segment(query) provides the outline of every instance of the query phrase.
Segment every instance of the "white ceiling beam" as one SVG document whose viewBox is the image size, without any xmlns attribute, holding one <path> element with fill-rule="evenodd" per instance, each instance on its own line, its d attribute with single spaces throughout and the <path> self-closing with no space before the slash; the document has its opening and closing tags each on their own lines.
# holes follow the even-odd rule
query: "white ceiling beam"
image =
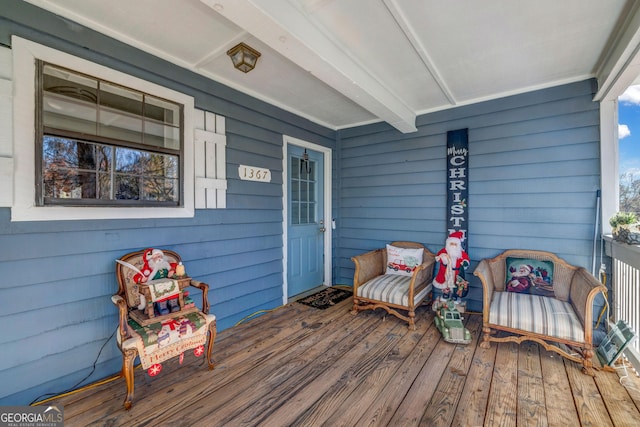
<svg viewBox="0 0 640 427">
<path fill-rule="evenodd" d="M 417 129 L 415 125 L 416 115 L 401 99 L 384 85 L 363 66 L 355 58 L 344 46 L 339 45 L 324 33 L 317 23 L 287 0 L 200 0 L 205 4 L 267 45 L 357 104 L 404 133 L 415 132 Z"/>
<path fill-rule="evenodd" d="M 636 79 L 640 76 L 640 2 L 635 2 L 630 5 L 631 10 L 624 14 L 626 18 L 619 31 L 605 48 L 606 55 L 602 60 L 596 72 L 599 88 L 593 99 L 597 101 L 615 100 L 631 85 L 637 83 Z"/>
<path fill-rule="evenodd" d="M 453 105 L 457 104 L 455 97 L 430 56 L 427 49 L 420 40 L 415 30 L 407 18 L 405 14 L 398 5 L 396 0 L 384 0 L 384 3 L 407 38 L 427 69 L 442 92 L 449 102 Z"/>
</svg>

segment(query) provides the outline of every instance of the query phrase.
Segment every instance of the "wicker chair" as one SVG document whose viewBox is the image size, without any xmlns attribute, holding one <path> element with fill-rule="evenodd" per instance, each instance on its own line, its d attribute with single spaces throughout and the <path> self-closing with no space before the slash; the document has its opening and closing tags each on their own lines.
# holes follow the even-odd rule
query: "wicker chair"
<svg viewBox="0 0 640 427">
<path fill-rule="evenodd" d="M 112 301 L 119 309 L 119 326 L 117 336 L 117 343 L 123 355 L 122 374 L 125 378 L 127 389 L 124 405 L 126 409 L 131 409 L 134 393 L 134 379 L 133 364 L 138 355 L 143 368 L 148 370 L 149 375 L 153 376 L 160 372 L 162 362 L 179 355 L 181 361 L 185 351 L 193 349 L 196 356 L 205 354 L 209 370 L 214 368 L 211 354 L 216 334 L 216 317 L 209 313 L 208 285 L 190 278 L 174 276 L 173 280 L 153 281 L 141 284 L 134 279 L 145 264 L 147 250 L 129 253 L 116 262 L 116 274 L 119 287 L 117 294 L 112 296 Z M 202 290 L 202 310 L 198 309 L 184 291 L 189 285 Z M 173 251 L 163 250 L 164 257 L 172 266 L 180 263 L 180 256 Z M 158 313 L 157 304 L 165 303 L 162 311 Z M 167 300 L 173 308 L 170 312 L 166 308 Z M 203 350 L 206 342 L 206 352 Z"/>
<path fill-rule="evenodd" d="M 422 249 L 423 253 L 422 264 L 415 266 L 410 276 L 402 276 L 385 274 L 389 265 L 386 248 L 374 250 L 351 258 L 356 266 L 353 285 L 354 304 L 351 313 L 355 315 L 360 311 L 381 308 L 402 320 L 408 322 L 408 328 L 415 331 L 415 308 L 431 296 L 433 270 L 435 262 L 435 256 L 420 243 L 410 242 L 392 242 L 391 246 L 410 249 Z M 403 315 L 398 310 L 407 311 L 407 316 Z"/>
<path fill-rule="evenodd" d="M 511 249 L 493 258 L 481 260 L 473 274 L 481 279 L 483 290 L 483 328 L 484 336 L 480 348 L 489 348 L 490 342 L 511 342 L 520 343 L 526 340 L 537 342 L 547 350 L 556 352 L 565 358 L 582 364 L 584 373 L 593 375 L 592 362 L 593 353 L 592 336 L 594 299 L 597 294 L 606 292 L 606 288 L 592 275 L 582 267 L 573 266 L 552 253 L 534 250 Z M 519 287 L 521 283 L 528 283 L 528 278 L 521 282 L 520 277 L 536 277 L 527 266 L 522 274 L 513 282 L 507 274 L 508 260 L 517 264 L 528 260 L 533 265 L 544 263 L 553 269 L 553 294 L 545 289 L 545 280 L 531 279 L 537 285 L 530 287 L 534 292 L 508 291 L 507 286 Z M 501 336 L 494 335 L 497 330 L 509 333 Z"/>
</svg>

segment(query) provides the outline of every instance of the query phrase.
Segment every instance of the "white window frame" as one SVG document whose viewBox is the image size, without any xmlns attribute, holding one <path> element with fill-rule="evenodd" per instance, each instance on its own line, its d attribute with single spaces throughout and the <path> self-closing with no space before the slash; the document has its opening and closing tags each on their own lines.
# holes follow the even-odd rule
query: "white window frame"
<svg viewBox="0 0 640 427">
<path fill-rule="evenodd" d="M 193 97 L 153 83 L 33 42 L 13 35 L 12 40 L 14 97 L 13 102 L 13 130 L 14 198 L 11 210 L 11 221 L 20 221 L 116 219 L 187 217 L 194 217 L 194 182 L 193 127 L 194 101 Z M 183 205 L 178 207 L 106 207 L 62 206 L 37 206 L 35 202 L 35 145 L 35 93 L 36 59 L 67 68 L 179 103 L 184 106 L 183 150 Z"/>
</svg>

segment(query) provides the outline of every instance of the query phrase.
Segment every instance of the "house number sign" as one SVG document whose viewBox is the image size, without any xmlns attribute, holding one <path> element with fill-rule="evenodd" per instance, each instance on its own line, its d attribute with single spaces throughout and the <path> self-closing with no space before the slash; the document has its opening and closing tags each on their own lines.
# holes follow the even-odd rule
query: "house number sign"
<svg viewBox="0 0 640 427">
<path fill-rule="evenodd" d="M 468 162 L 469 158 L 468 145 L 468 129 L 461 129 L 447 132 L 447 219 L 448 235 L 455 231 L 463 231 L 462 247 L 468 251 Z"/>
<path fill-rule="evenodd" d="M 243 165 L 239 165 L 239 177 L 241 180 L 245 180 L 263 182 L 271 182 L 271 173 L 269 169 L 250 166 Z"/>
</svg>

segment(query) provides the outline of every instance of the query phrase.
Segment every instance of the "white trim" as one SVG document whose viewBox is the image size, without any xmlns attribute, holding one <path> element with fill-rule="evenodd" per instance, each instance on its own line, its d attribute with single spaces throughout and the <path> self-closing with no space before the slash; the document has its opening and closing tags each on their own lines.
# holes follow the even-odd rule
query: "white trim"
<svg viewBox="0 0 640 427">
<path fill-rule="evenodd" d="M 56 50 L 18 37 L 12 36 L 14 90 L 14 119 L 13 123 L 14 135 L 14 201 L 11 211 L 11 221 L 73 220 L 92 219 L 151 218 L 174 217 L 194 217 L 193 134 L 193 121 L 194 99 L 190 96 Z M 184 172 L 183 188 L 184 206 L 172 208 L 155 208 L 81 207 L 35 206 L 35 62 L 36 58 L 42 60 L 164 98 L 184 105 Z"/>
<path fill-rule="evenodd" d="M 287 304 L 288 300 L 288 226 L 288 205 L 287 201 L 288 187 L 288 144 L 290 144 L 322 153 L 324 166 L 324 221 L 326 230 L 324 234 L 324 263 L 323 286 L 331 286 L 332 276 L 332 207 L 331 203 L 332 199 L 332 152 L 331 148 L 326 147 L 285 135 L 283 135 L 283 220 L 282 224 L 283 230 L 282 234 L 283 238 L 283 305 Z"/>
<path fill-rule="evenodd" d="M 196 109 L 194 115 L 194 147 L 195 205 L 195 209 L 205 209 L 226 208 L 226 192 L 227 188 L 226 173 L 226 118 L 204 110 Z"/>
<path fill-rule="evenodd" d="M 13 129 L 13 95 L 12 66 L 12 54 L 10 48 L 0 47 L 0 183 L 0 207 L 11 207 L 13 202 Z"/>
<path fill-rule="evenodd" d="M 640 2 L 633 2 L 633 4 L 618 27 L 619 29 L 611 45 L 605 47 L 606 56 L 597 68 L 596 75 L 598 82 L 598 90 L 594 97 L 596 101 L 616 99 L 630 86 L 640 73 Z"/>
<path fill-rule="evenodd" d="M 612 100 L 605 100 L 600 102 L 600 137 L 601 141 L 600 148 L 601 180 L 601 203 L 602 211 L 601 220 L 602 234 L 611 234 L 611 227 L 608 220 L 619 210 L 619 153 L 618 130 L 618 103 L 617 98 Z"/>
</svg>

